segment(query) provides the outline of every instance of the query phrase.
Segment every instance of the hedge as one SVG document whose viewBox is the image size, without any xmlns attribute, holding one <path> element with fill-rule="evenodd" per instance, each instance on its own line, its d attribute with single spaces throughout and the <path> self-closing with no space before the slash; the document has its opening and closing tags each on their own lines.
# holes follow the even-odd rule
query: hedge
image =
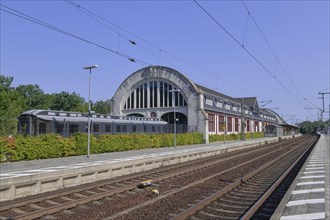
<svg viewBox="0 0 330 220">
<path fill-rule="evenodd" d="M 255 132 L 253 133 L 245 133 L 245 139 L 260 138 L 264 137 L 264 133 L 262 132 Z M 215 134 L 211 134 L 210 136 L 209 134 L 209 142 L 217 142 L 224 141 L 224 136 L 223 134 L 219 135 Z M 227 135 L 226 136 L 226 141 L 236 140 L 240 140 L 241 138 L 241 134 L 229 134 Z"/>
<path fill-rule="evenodd" d="M 35 136 L 17 136 L 10 138 L 0 137 L 0 162 L 4 162 L 41 159 L 62 157 L 83 155 L 87 154 L 87 134 L 80 134 L 78 133 L 68 138 L 64 138 L 58 135 L 52 134 L 46 134 Z M 91 139 L 90 150 L 91 154 L 97 154 L 110 152 L 134 150 L 150 148 L 156 148 L 174 146 L 174 134 L 119 134 L 117 135 L 99 135 L 95 136 L 91 135 Z M 203 143 L 203 137 L 201 133 L 186 133 L 182 134 L 177 134 L 177 145 L 184 145 L 199 144 Z"/>
</svg>

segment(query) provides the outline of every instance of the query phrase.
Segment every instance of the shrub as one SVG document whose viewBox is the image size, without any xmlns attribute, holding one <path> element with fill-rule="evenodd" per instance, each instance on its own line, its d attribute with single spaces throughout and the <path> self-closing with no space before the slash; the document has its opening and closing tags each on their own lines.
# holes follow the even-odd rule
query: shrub
<svg viewBox="0 0 330 220">
<path fill-rule="evenodd" d="M 1 150 L 0 159 L 1 162 L 11 161 L 30 160 L 52 158 L 81 155 L 87 154 L 87 134 L 83 134 L 77 133 L 68 138 L 64 138 L 55 134 L 46 134 L 35 136 L 18 136 L 10 140 L 0 136 L 0 146 Z M 174 134 L 117 134 L 115 135 L 99 135 L 95 136 L 91 135 L 90 144 L 90 152 L 94 154 L 121 151 L 135 150 L 149 148 L 155 148 L 173 146 L 174 144 Z M 177 134 L 177 145 L 199 144 L 203 142 L 203 136 L 199 133 L 185 133 L 183 134 Z"/>
<path fill-rule="evenodd" d="M 209 136 L 209 142 L 217 142 L 224 141 L 224 135 L 222 134 L 220 135 L 216 134 L 212 134 L 210 135 Z M 264 133 L 262 132 L 256 132 L 252 133 L 245 133 L 245 139 L 257 138 L 261 138 L 264 137 Z M 226 136 L 226 141 L 235 140 L 240 140 L 241 138 L 241 134 L 229 134 L 227 135 Z"/>
</svg>

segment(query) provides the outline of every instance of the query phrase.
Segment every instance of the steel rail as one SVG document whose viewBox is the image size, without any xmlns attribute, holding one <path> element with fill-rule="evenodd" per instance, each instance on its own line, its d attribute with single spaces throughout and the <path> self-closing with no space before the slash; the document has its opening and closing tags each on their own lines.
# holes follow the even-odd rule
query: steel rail
<svg viewBox="0 0 330 220">
<path fill-rule="evenodd" d="M 282 155 L 269 162 L 256 170 L 248 174 L 242 178 L 227 186 L 221 190 L 215 193 L 201 201 L 195 205 L 183 211 L 177 215 L 170 219 L 173 220 L 180 220 L 185 219 L 194 214 L 199 210 L 209 205 L 220 197 L 241 184 L 254 176 L 259 173 L 263 170 L 269 167 L 273 164 L 302 146 L 300 143 L 298 146 L 294 148 Z M 304 140 L 307 141 L 309 140 Z"/>
<path fill-rule="evenodd" d="M 156 171 L 152 173 L 149 172 L 152 170 L 148 170 L 126 176 L 113 180 L 101 180 L 100 182 L 91 184 L 87 184 L 83 187 L 81 186 L 69 188 L 61 189 L 60 192 L 50 192 L 50 195 L 40 194 L 32 196 L 34 198 L 28 197 L 22 198 L 18 201 L 14 200 L 9 202 L 3 202 L 6 204 L 1 204 L 0 209 L 0 213 L 7 210 L 13 208 L 21 207 L 26 205 L 52 199 L 60 196 L 64 196 L 84 191 L 84 190 L 88 190 L 97 188 L 111 184 L 115 184 L 137 178 L 149 178 L 142 175 L 149 175 L 156 174 L 160 172 L 168 172 L 174 169 L 181 169 L 187 166 L 191 167 L 191 166 L 199 163 L 203 163 L 206 161 L 202 161 L 188 161 L 193 163 L 187 164 L 183 164 L 179 168 L 176 163 L 176 167 L 163 167 L 164 169 Z M 264 150 L 266 148 L 260 148 L 253 151 L 241 153 L 238 155 L 234 155 L 224 158 L 220 160 L 217 160 L 219 155 L 214 156 L 211 158 L 205 159 L 207 158 L 201 158 L 207 161 L 211 161 L 206 164 L 198 165 L 198 167 L 185 169 L 185 173 L 186 173 L 200 169 L 207 166 L 211 166 L 226 162 L 230 160 L 248 155 L 254 153 Z M 268 148 L 272 147 L 278 143 L 270 144 L 266 147 Z M 293 140 L 288 140 L 289 142 Z M 233 151 L 229 153 L 234 153 Z M 216 160 L 215 162 L 211 160 Z M 174 174 L 177 175 L 177 173 Z"/>
<path fill-rule="evenodd" d="M 60 211 L 97 200 L 127 191 L 131 190 L 137 187 L 135 183 L 123 187 L 94 195 L 84 198 L 79 199 L 66 203 L 39 210 L 14 217 L 13 219 L 32 219 L 41 217 L 48 214 L 53 214 Z M 234 159 L 265 150 L 265 148 L 259 149 L 258 148 L 251 152 L 244 152 L 243 154 L 235 155 L 225 158 L 219 161 L 213 161 L 203 165 L 198 165 L 198 167 L 191 167 L 183 171 L 181 170 L 175 172 L 152 180 L 155 182 L 158 182 L 163 180 L 169 178 L 201 169 L 210 166 L 225 162 Z M 97 188 L 102 186 L 109 185 L 109 183 L 102 183 L 82 189 L 76 189 L 73 191 L 63 192 L 59 194 L 54 195 L 50 195 L 50 197 L 37 198 L 35 201 L 24 201 L 25 205 L 47 200 L 61 196 L 70 195 L 70 194 L 94 188 Z M 124 181 L 139 177 L 142 178 L 141 173 L 120 180 L 120 181 Z M 189 187 L 205 181 L 214 177 L 221 174 L 217 174 L 212 176 L 201 181 L 194 182 L 194 184 L 189 184 Z M 278 149 L 274 151 L 257 158 L 255 160 L 277 151 Z M 277 142 L 276 144 L 272 144 L 267 148 L 276 146 Z M 303 138 L 298 140 L 303 142 Z M 222 173 L 230 171 L 231 169 L 223 172 Z M 171 167 L 166 170 L 170 171 Z M 151 175 L 146 173 L 145 175 Z M 148 172 L 147 170 L 143 172 Z M 157 171 L 153 173 L 158 173 Z M 0 207 L 2 209 L 5 207 Z M 246 164 L 244 163 L 242 166 Z"/>
<path fill-rule="evenodd" d="M 115 219 L 124 215 L 132 211 L 143 207 L 170 196 L 194 186 L 195 186 L 218 176 L 222 175 L 226 173 L 234 170 L 238 168 L 243 167 L 248 164 L 256 161 L 262 158 L 272 154 L 283 149 L 279 148 L 278 148 L 277 149 L 271 152 L 269 152 L 261 156 L 257 157 L 253 159 L 240 164 L 234 167 L 229 168 L 219 173 L 217 173 L 199 180 L 182 187 L 160 196 L 153 199 L 140 204 L 138 206 L 130 208 L 126 210 L 124 210 L 108 218 L 103 219 L 105 220 L 110 220 Z M 245 178 L 244 178 L 234 182 L 233 185 L 238 185 L 243 181 L 245 181 Z M 300 144 L 291 150 L 287 152 L 289 152 L 293 151 L 301 146 Z M 230 190 L 228 186 L 223 189 L 225 193 L 228 190 Z M 175 217 L 171 219 L 179 219 L 177 220 L 185 219 L 180 217 L 176 218 Z M 282 157 L 277 158 L 281 160 Z M 257 171 L 255 171 L 251 173 L 255 173 Z M 293 144 L 297 144 L 295 143 L 290 143 Z M 302 141 L 306 141 L 305 139 Z"/>
<path fill-rule="evenodd" d="M 247 220 L 251 218 L 255 213 L 263 204 L 267 199 L 276 189 L 286 177 L 294 168 L 309 150 L 313 147 L 314 147 L 316 142 L 312 143 L 311 143 L 309 147 L 301 154 L 299 158 L 297 158 L 294 162 L 274 183 L 259 199 L 255 202 L 253 206 L 249 208 L 249 210 L 239 219 L 243 220 Z"/>
<path fill-rule="evenodd" d="M 96 183 L 91 184 L 89 183 L 82 186 L 73 187 L 69 188 L 61 189 L 60 192 L 56 191 L 56 192 L 46 192 L 51 195 L 40 194 L 31 196 L 34 198 L 29 197 L 21 198 L 20 197 L 19 201 L 13 200 L 9 202 L 3 202 L 6 204 L 1 204 L 0 208 L 0 212 L 2 212 L 12 208 L 15 208 L 30 204 L 39 202 L 55 198 L 61 196 L 69 195 L 73 193 L 77 193 L 86 190 L 97 188 L 111 184 L 115 184 L 131 180 L 137 178 L 145 178 L 150 179 L 147 177 L 143 177 L 143 175 L 154 175 L 160 172 L 168 172 L 174 169 L 182 169 L 187 166 L 190 167 L 195 164 L 204 163 L 207 161 L 212 161 L 200 166 L 201 168 L 207 166 L 225 162 L 228 160 L 236 158 L 236 157 L 245 156 L 252 152 L 246 152 L 242 154 L 226 157 L 220 160 L 217 158 L 200 158 L 205 160 L 199 161 L 188 161 L 192 163 L 186 164 L 182 164 L 179 168 L 177 163 L 175 167 L 162 167 L 160 171 L 158 170 L 151 173 L 150 174 L 151 170 L 143 171 L 114 179 L 106 180 L 102 180 Z M 219 154 L 213 157 L 221 157 Z M 184 170 L 186 171 L 192 170 L 188 168 Z M 260 149 L 255 150 L 260 152 Z M 217 160 L 215 162 L 212 160 Z M 194 169 L 198 169 L 198 167 Z"/>
<path fill-rule="evenodd" d="M 130 184 L 129 186 L 123 187 L 105 192 L 104 192 L 84 198 L 72 201 L 62 204 L 51 207 L 20 215 L 13 218 L 18 220 L 33 219 L 43 217 L 41 216 L 53 214 L 66 209 L 72 208 L 76 206 L 88 203 L 94 201 L 117 194 L 125 192 L 131 190 L 135 188 L 137 184 Z M 154 182 L 159 182 L 165 179 L 171 178 L 183 174 L 181 173 L 186 173 L 196 171 L 197 167 L 192 167 L 187 170 L 183 171 L 178 171 L 165 176 L 153 179 Z M 192 186 L 196 185 L 221 174 L 236 169 L 236 166 L 220 173 L 218 173 L 188 185 L 188 187 L 184 187 L 179 189 L 179 191 Z M 268 155 L 273 153 L 273 151 L 252 160 L 251 161 L 254 161 Z M 231 159 L 235 159 L 239 156 L 233 156 L 228 159 L 227 158 L 221 162 L 225 162 Z M 240 166 L 244 166 L 244 165 L 249 163 L 250 161 L 241 164 Z M 214 164 L 218 164 L 216 161 Z M 205 165 L 199 165 L 205 167 Z M 278 151 L 278 149 L 274 151 Z"/>
</svg>

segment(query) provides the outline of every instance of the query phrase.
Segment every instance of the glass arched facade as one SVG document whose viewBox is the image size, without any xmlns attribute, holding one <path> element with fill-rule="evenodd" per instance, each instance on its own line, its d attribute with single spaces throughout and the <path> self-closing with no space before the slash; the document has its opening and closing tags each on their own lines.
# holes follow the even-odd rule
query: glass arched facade
<svg viewBox="0 0 330 220">
<path fill-rule="evenodd" d="M 178 106 L 187 106 L 187 102 L 181 92 L 177 91 L 171 92 L 173 90 L 177 90 L 177 88 L 171 84 L 167 82 L 161 81 L 149 81 L 141 84 L 135 87 L 133 91 L 127 99 L 124 105 L 124 109 L 134 109 L 157 108 L 162 108 Z"/>
</svg>

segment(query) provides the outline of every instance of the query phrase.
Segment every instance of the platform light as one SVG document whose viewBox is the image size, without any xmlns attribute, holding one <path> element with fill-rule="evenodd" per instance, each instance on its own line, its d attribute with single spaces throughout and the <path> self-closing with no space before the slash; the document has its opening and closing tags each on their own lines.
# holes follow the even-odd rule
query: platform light
<svg viewBox="0 0 330 220">
<path fill-rule="evenodd" d="M 172 97 L 172 102 L 174 109 L 174 148 L 176 148 L 176 120 L 177 122 L 176 116 L 175 101 L 175 92 L 180 92 L 180 90 L 178 89 L 171 89 L 173 90 L 169 90 L 169 92 L 173 92 Z"/>
<path fill-rule="evenodd" d="M 221 100 L 218 101 L 222 102 L 223 108 L 224 110 L 223 115 L 224 113 L 224 144 L 226 143 L 226 139 L 227 127 L 227 122 L 226 117 L 227 119 L 226 114 L 226 107 L 224 102 L 229 101 L 231 100 L 225 99 Z"/>
<path fill-rule="evenodd" d="M 98 65 L 95 64 L 95 65 L 84 67 L 83 68 L 83 69 L 88 70 L 89 70 L 89 84 L 88 101 L 88 136 L 87 153 L 87 157 L 91 156 L 90 155 L 90 124 L 91 108 L 90 98 L 91 88 L 91 70 L 95 68 L 98 68 Z"/>
</svg>

